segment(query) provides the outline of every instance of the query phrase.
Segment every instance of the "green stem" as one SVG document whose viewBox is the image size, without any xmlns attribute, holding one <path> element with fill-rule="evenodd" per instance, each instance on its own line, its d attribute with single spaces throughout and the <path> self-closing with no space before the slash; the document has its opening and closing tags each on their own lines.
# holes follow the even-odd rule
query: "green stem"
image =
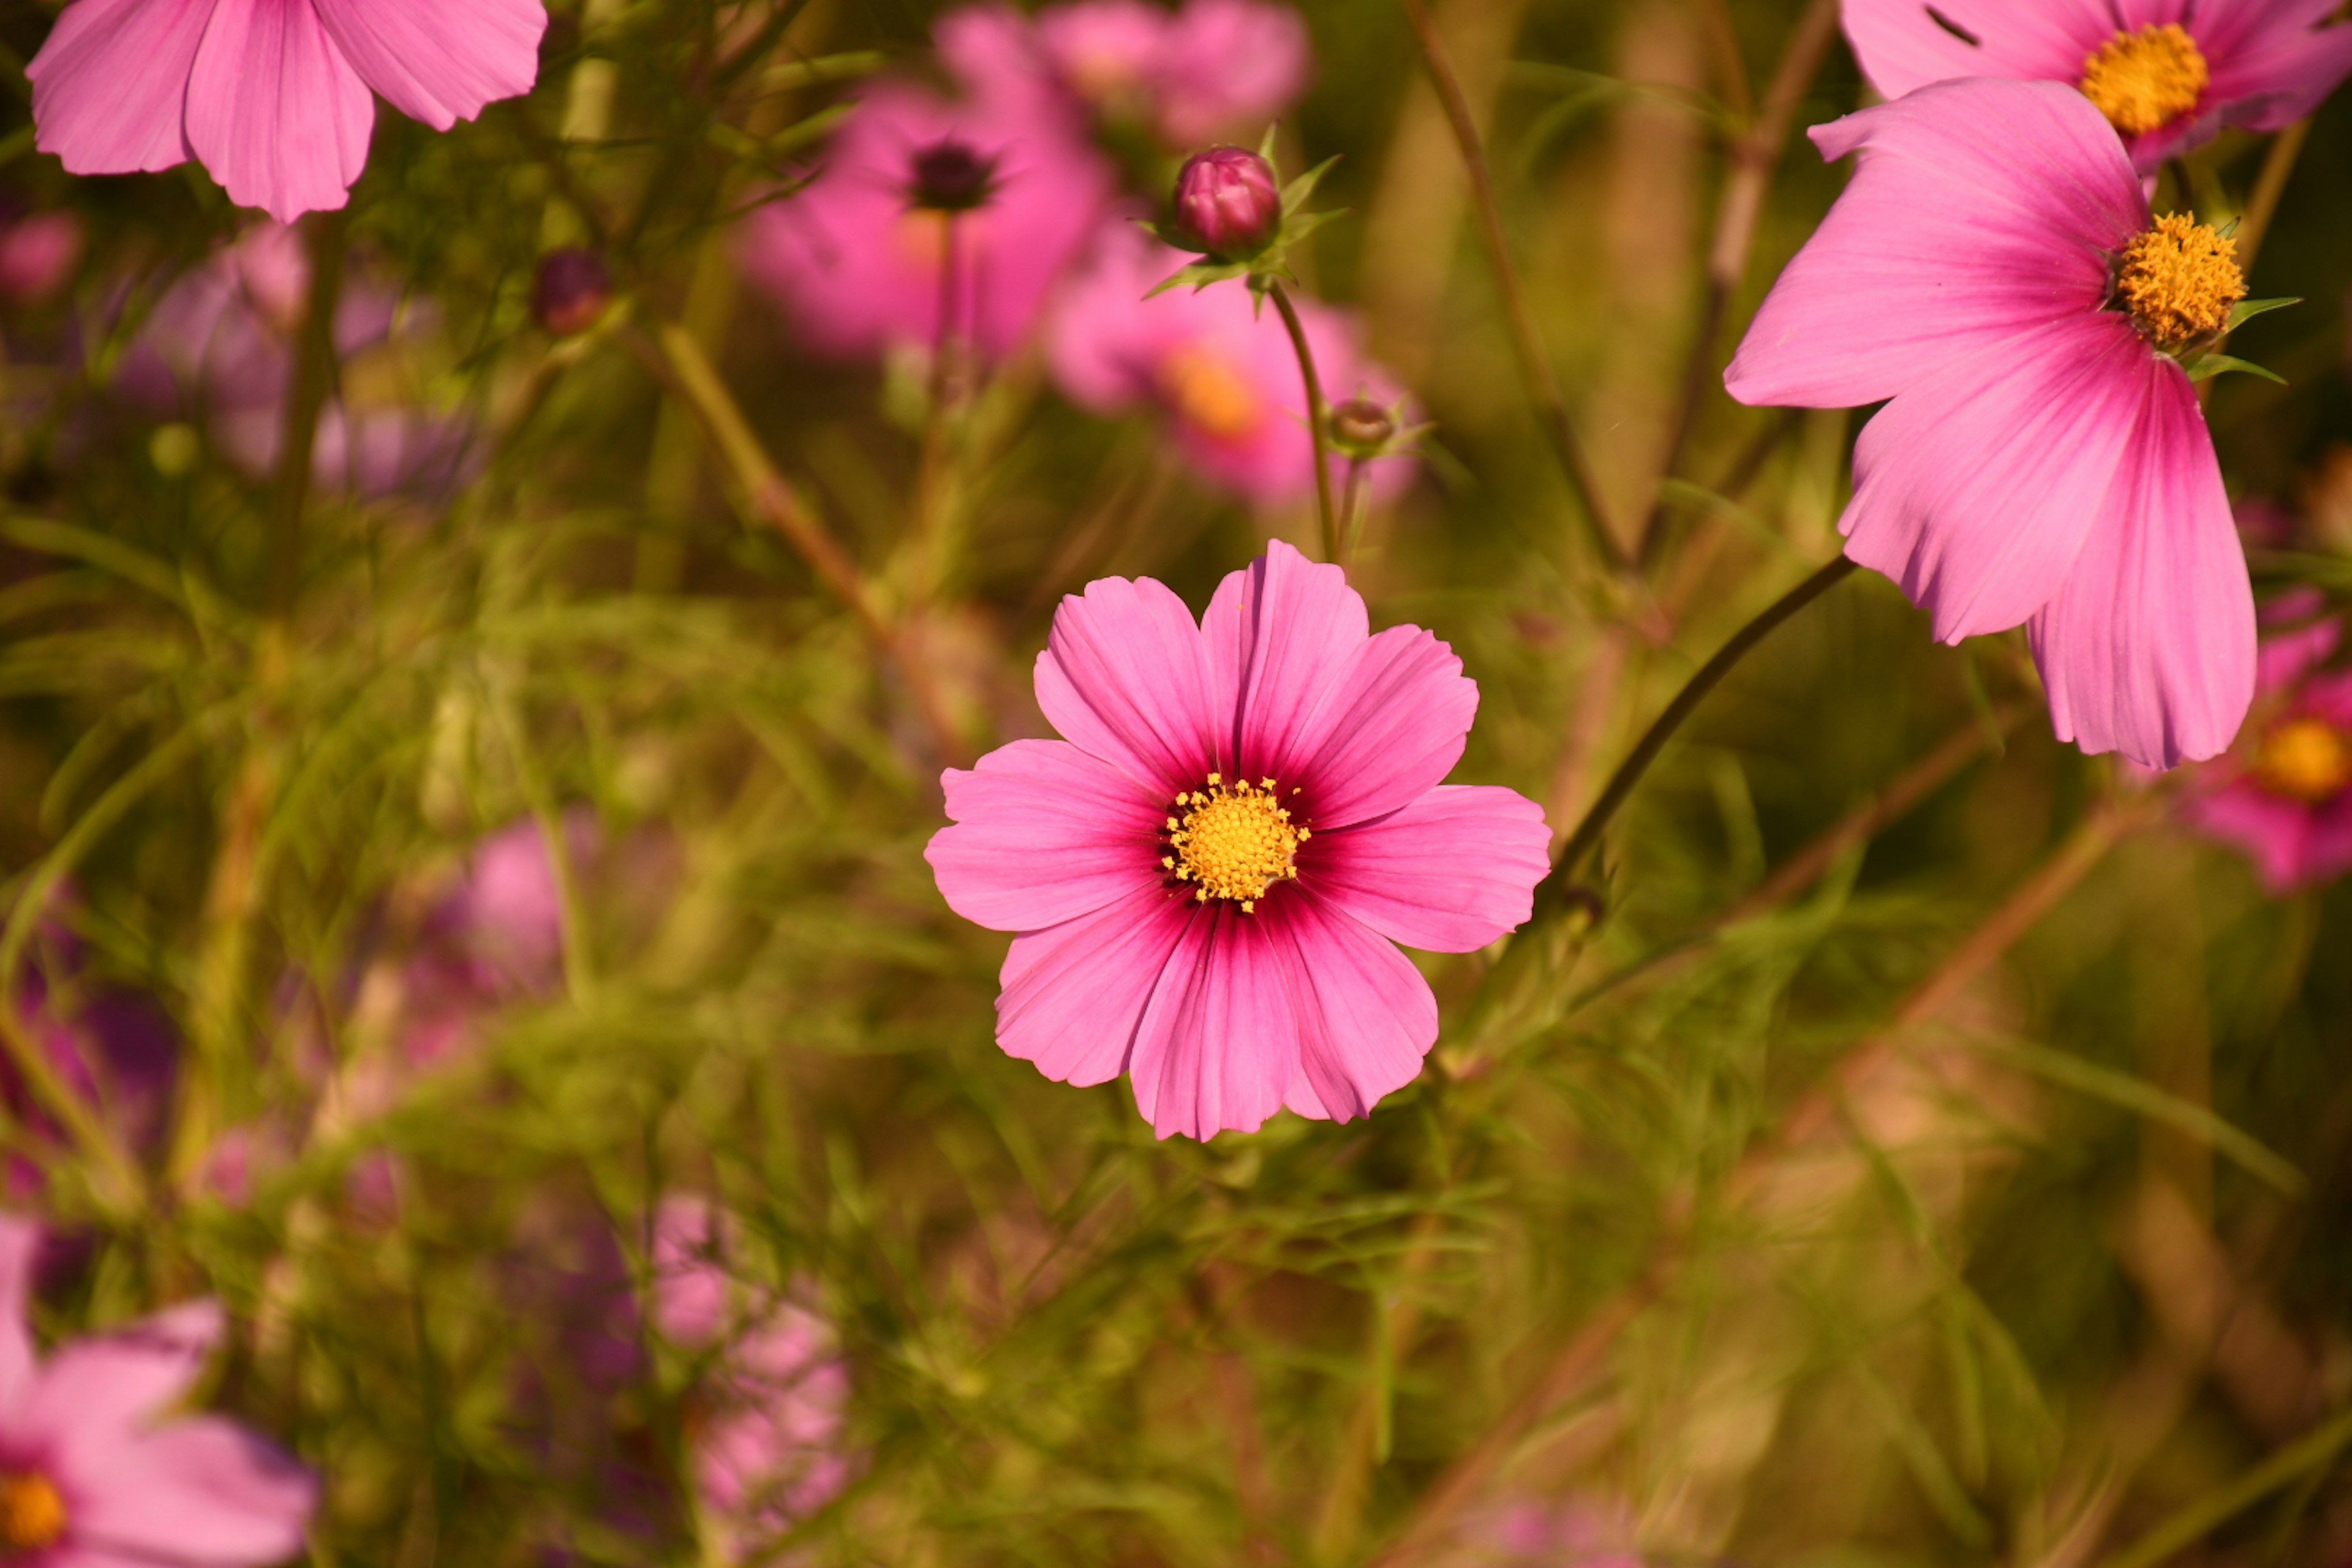
<svg viewBox="0 0 2352 1568">
<path fill-rule="evenodd" d="M 2151 1568 L 2176 1555 L 2245 1509 L 2292 1482 L 2329 1464 L 2352 1439 L 2352 1410 L 2342 1414 L 2219 1489 L 2180 1510 L 2129 1546 L 2105 1559 L 2096 1568 Z"/>
<path fill-rule="evenodd" d="M 1327 408 L 1312 351 L 1300 317 L 1280 280 L 1268 280 L 1268 289 L 1287 331 L 1298 361 L 1307 398 L 1318 510 L 1325 559 L 1345 567 L 1345 551 L 1328 470 L 1328 438 Z"/>
</svg>

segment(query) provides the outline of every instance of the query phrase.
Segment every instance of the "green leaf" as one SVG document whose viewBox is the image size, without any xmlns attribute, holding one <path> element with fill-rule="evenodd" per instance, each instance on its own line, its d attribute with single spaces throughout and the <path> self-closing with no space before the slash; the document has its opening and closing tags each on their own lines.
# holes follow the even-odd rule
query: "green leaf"
<svg viewBox="0 0 2352 1568">
<path fill-rule="evenodd" d="M 1153 288 L 1144 298 L 1149 299 L 1189 283 L 1197 290 L 1217 282 L 1246 276 L 1250 269 L 1245 264 L 1204 261 L 1186 266 Z"/>
<path fill-rule="evenodd" d="M 1282 195 L 1282 212 L 1286 218 L 1298 210 L 1311 195 L 1317 184 L 1339 160 L 1339 155 L 1335 154 L 1301 175 L 1284 188 Z"/>
<path fill-rule="evenodd" d="M 2284 378 L 2261 365 L 2226 354 L 2210 353 L 2184 365 L 2192 382 L 2203 382 L 2228 372 L 2240 372 L 2255 375 L 2283 387 L 2289 384 Z"/>
<path fill-rule="evenodd" d="M 2281 297 L 2269 299 L 2242 300 L 2231 308 L 2225 330 L 2233 331 L 2246 321 L 2271 311 L 2304 302 L 2301 297 Z"/>
</svg>

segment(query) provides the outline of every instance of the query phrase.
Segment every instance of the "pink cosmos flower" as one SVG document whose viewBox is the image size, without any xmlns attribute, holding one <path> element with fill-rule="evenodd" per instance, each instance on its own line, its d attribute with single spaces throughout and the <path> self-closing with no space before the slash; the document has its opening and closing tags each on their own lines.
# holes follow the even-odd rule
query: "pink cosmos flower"
<svg viewBox="0 0 2352 1568">
<path fill-rule="evenodd" d="M 2342 644 L 2343 623 L 2331 616 L 2267 637 L 2260 650 L 2258 686 L 2272 702 L 2265 719 L 2243 739 L 2234 767 L 2213 788 L 2193 789 L 2181 806 L 2183 817 L 2202 833 L 2245 851 L 2272 893 L 2284 894 L 2352 872 L 2352 669 L 2322 668 Z M 2310 617 L 2325 605 L 2315 594 L 2288 595 L 2273 612 L 2282 620 Z"/>
<path fill-rule="evenodd" d="M 1174 12 L 1149 0 L 1081 0 L 1044 9 L 1035 22 L 1041 51 L 1055 80 L 1095 115 L 1113 125 L 1138 125 L 1170 150 L 1188 150 L 1227 136 L 1253 141 L 1297 100 L 1311 75 L 1312 54 L 1305 22 L 1290 6 L 1253 0 L 1191 0 Z"/>
<path fill-rule="evenodd" d="M 2125 138 L 2138 169 L 2151 174 L 2164 160 L 2206 142 L 2223 125 L 2272 132 L 2306 115 L 2352 70 L 2352 26 L 2326 25 L 2337 7 L 2329 0 L 1843 0 L 1845 30 L 1866 77 L 1883 95 L 1895 100 L 1931 82 L 1961 78 L 1993 77 L 2066 82 L 2086 94 Z"/>
<path fill-rule="evenodd" d="M 1443 952 L 1474 952 L 1525 921 L 1549 856 L 1541 807 L 1507 788 L 1444 786 L 1475 716 L 1478 691 L 1445 643 L 1410 625 L 1370 635 L 1365 605 L 1335 566 L 1314 564 L 1278 541 L 1253 565 L 1226 577 L 1198 626 L 1178 596 L 1157 581 L 1107 578 L 1064 600 L 1035 671 L 1036 699 L 1064 740 L 1019 740 L 942 777 L 950 825 L 926 851 L 950 907 L 980 925 L 1017 933 L 1003 965 L 997 1042 L 1055 1079 L 1087 1086 L 1129 1073 L 1139 1109 L 1161 1137 L 1255 1130 L 1284 1106 L 1312 1118 L 1351 1120 L 1415 1077 L 1438 1028 L 1432 989 L 1394 942 Z"/>
<path fill-rule="evenodd" d="M 2027 624 L 2059 738 L 2163 768 L 2227 748 L 2252 700 L 2255 659 L 2252 590 L 2208 429 L 2177 353 L 2210 343 L 2244 291 L 2231 241 L 2181 216 L 2153 217 L 2116 133 L 2081 94 L 2053 83 L 1976 79 L 1933 86 L 1813 131 L 1825 157 L 1862 154 L 1854 180 L 1767 299 L 1726 375 L 1731 395 L 1746 403 L 1835 407 L 1893 400 L 1862 432 L 1854 457 L 1855 490 L 1840 525 L 1850 558 L 1897 580 L 1947 642 Z"/>
<path fill-rule="evenodd" d="M 85 236 L 80 218 L 69 211 L 18 213 L 0 219 L 0 300 L 16 307 L 40 304 L 58 292 L 69 279 L 82 251 Z"/>
<path fill-rule="evenodd" d="M 317 1495 L 311 1476 L 236 1423 L 215 1416 L 162 1418 L 192 1384 L 222 1330 L 218 1307 L 201 1301 L 163 1311 L 121 1333 L 67 1344 L 44 1363 L 36 1355 L 26 1317 L 39 1227 L 20 1218 L 0 1217 L 0 1558 L 41 1568 L 129 1568 L 134 1564 L 201 1564 L 205 1568 L 257 1568 L 298 1555 Z"/>
<path fill-rule="evenodd" d="M 38 150 L 57 153 L 70 172 L 88 174 L 158 171 L 196 157 L 236 201 L 289 222 L 305 211 L 341 207 L 365 163 L 378 93 L 404 113 L 442 132 L 491 102 L 531 90 L 546 18 L 541 0 L 73 0 L 28 68 Z"/>
<path fill-rule="evenodd" d="M 1274 311 L 1256 312 L 1247 290 L 1235 284 L 1144 297 L 1160 282 L 1195 258 L 1128 230 L 1108 232 L 1094 263 L 1070 285 L 1049 330 L 1048 358 L 1058 385 L 1078 405 L 1106 415 L 1147 406 L 1165 415 L 1176 447 L 1202 477 L 1253 500 L 1268 505 L 1296 500 L 1313 492 L 1313 450 L 1299 367 L 1283 324 Z M 1402 396 L 1394 380 L 1362 353 L 1352 317 L 1309 299 L 1297 301 L 1328 401 L 1363 396 L 1386 405 Z M 1381 459 L 1369 470 L 1375 495 L 1391 493 L 1410 480 L 1409 461 Z"/>
</svg>

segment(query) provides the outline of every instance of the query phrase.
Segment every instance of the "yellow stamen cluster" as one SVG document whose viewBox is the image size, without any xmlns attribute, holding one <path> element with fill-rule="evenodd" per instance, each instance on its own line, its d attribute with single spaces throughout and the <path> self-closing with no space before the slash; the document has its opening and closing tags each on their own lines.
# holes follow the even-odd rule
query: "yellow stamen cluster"
<svg viewBox="0 0 2352 1568">
<path fill-rule="evenodd" d="M 2086 58 L 2078 87 L 2119 132 L 2131 136 L 2153 132 L 2196 109 L 2210 81 L 2209 64 L 2190 35 L 2179 24 L 2164 24 L 2116 34 Z"/>
<path fill-rule="evenodd" d="M 1252 434 L 1261 423 L 1263 411 L 1259 394 L 1226 359 L 1204 349 L 1182 344 L 1166 354 L 1157 368 L 1156 380 L 1162 397 L 1180 420 L 1214 439 L 1232 440 Z"/>
<path fill-rule="evenodd" d="M 1178 794 L 1174 802 L 1178 814 L 1166 818 L 1168 850 L 1160 863 L 1178 881 L 1192 884 L 1197 901 L 1223 899 L 1238 902 L 1243 913 L 1251 913 L 1275 882 L 1297 879 L 1294 855 L 1312 832 L 1291 822 L 1291 813 L 1280 804 L 1276 782 L 1271 778 L 1226 785 L 1219 773 L 1211 773 L 1204 789 Z"/>
<path fill-rule="evenodd" d="M 2257 784 L 2271 793 L 2312 805 L 2326 801 L 2352 787 L 2352 736 L 2324 720 L 2310 715 L 2286 720 L 2271 729 L 2263 738 L 2252 773 Z"/>
<path fill-rule="evenodd" d="M 2141 334 L 2158 349 L 2173 351 L 2212 337 L 2227 327 L 2231 308 L 2247 296 L 2246 281 L 2236 259 L 2237 240 L 2186 215 L 2169 214 L 2157 218 L 2155 227 L 2133 238 L 2118 258 L 2115 293 L 2116 300 L 2130 313 Z"/>
<path fill-rule="evenodd" d="M 52 1480 L 38 1472 L 0 1472 L 0 1555 L 11 1556 L 40 1551 L 52 1545 L 62 1537 L 68 1521 L 64 1500 Z"/>
</svg>

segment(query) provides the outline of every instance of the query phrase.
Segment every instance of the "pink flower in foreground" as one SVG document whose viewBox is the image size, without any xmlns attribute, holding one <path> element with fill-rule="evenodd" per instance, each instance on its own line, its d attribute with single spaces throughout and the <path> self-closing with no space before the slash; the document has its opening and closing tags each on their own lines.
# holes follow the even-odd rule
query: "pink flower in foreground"
<svg viewBox="0 0 2352 1568">
<path fill-rule="evenodd" d="M 219 1416 L 163 1418 L 193 1384 L 222 1329 L 217 1307 L 204 1301 L 166 1310 L 119 1334 L 74 1342 L 43 1363 L 37 1361 L 26 1323 L 27 1294 L 40 1229 L 22 1218 L 0 1217 L 0 1560 L 50 1568 L 109 1568 L 133 1563 L 236 1568 L 278 1563 L 300 1552 L 317 1488 L 308 1472 L 239 1426 Z"/>
<path fill-rule="evenodd" d="M 288 222 L 305 211 L 341 207 L 365 164 L 377 93 L 412 118 L 443 131 L 494 100 L 528 93 L 534 84 L 546 16 L 541 0 L 74 0 L 28 67 L 38 150 L 57 153 L 73 174 L 97 174 L 163 170 L 196 157 L 236 201 Z"/>
<path fill-rule="evenodd" d="M 1054 79 L 1087 110 L 1109 124 L 1139 126 L 1168 148 L 1184 151 L 1228 135 L 1252 141 L 1289 109 L 1305 89 L 1313 65 L 1305 21 L 1290 6 L 1256 0 L 1192 0 L 1174 12 L 1149 0 L 1081 0 L 1043 9 L 1035 24 L 1043 57 Z"/>
<path fill-rule="evenodd" d="M 1992 77 L 2063 82 L 2083 91 L 2126 139 L 2138 169 L 2152 173 L 2164 160 L 2208 141 L 2222 124 L 2270 132 L 2306 115 L 2352 70 L 2352 26 L 2325 25 L 2338 7 L 2329 0 L 1843 0 L 1845 30 L 1866 77 L 1883 95 L 1895 100 L 1933 81 Z"/>
<path fill-rule="evenodd" d="M 1307 422 L 1304 385 L 1290 341 L 1275 311 L 1256 312 L 1245 288 L 1181 289 L 1145 299 L 1153 287 L 1194 258 L 1131 231 L 1108 233 L 1094 265 L 1070 285 L 1049 331 L 1048 355 L 1058 385 L 1077 405 L 1102 414 L 1151 406 L 1166 415 L 1178 449 L 1203 478 L 1267 505 L 1299 500 L 1314 490 L 1312 443 Z M 1392 379 L 1361 353 L 1351 318 L 1311 300 L 1298 301 L 1327 400 L 1363 396 L 1385 405 L 1402 395 Z M 1375 493 L 1392 493 L 1411 478 L 1409 462 L 1384 458 L 1369 470 Z"/>
<path fill-rule="evenodd" d="M 2214 788 L 2192 792 L 2181 807 L 2185 819 L 2209 837 L 2234 845 L 2251 857 L 2268 889 L 2279 895 L 2352 872 L 2352 669 L 2323 669 L 2342 641 L 2342 624 L 2329 617 L 2266 637 L 2260 651 L 2259 689 L 2275 701 L 2264 720 L 2242 740 L 2239 767 Z M 2286 616 L 2308 616 L 2325 603 L 2315 594 L 2290 595 L 2277 606 Z"/>
<path fill-rule="evenodd" d="M 1129 1073 L 1139 1107 L 1160 1136 L 1255 1130 L 1283 1106 L 1312 1118 L 1353 1119 L 1414 1078 L 1438 1028 L 1432 990 L 1394 942 L 1441 952 L 1474 952 L 1523 922 L 1549 859 L 1541 807 L 1507 788 L 1444 785 L 1475 717 L 1478 691 L 1447 646 L 1414 626 L 1370 634 L 1366 606 L 1335 566 L 1314 564 L 1278 541 L 1253 565 L 1224 579 L 1201 624 L 1161 583 L 1108 577 L 1064 600 L 1034 677 L 1039 705 L 1066 740 L 1019 740 L 943 778 L 950 818 L 926 852 L 945 899 L 965 919 L 1016 934 L 1003 966 L 997 1042 L 1057 1080 L 1090 1085 Z"/>
<path fill-rule="evenodd" d="M 1729 392 L 1744 403 L 1835 407 L 1893 400 L 1861 433 L 1854 458 L 1855 491 L 1840 524 L 1849 557 L 1899 582 L 1946 643 L 2027 623 L 2059 737 L 2164 768 L 2226 749 L 2251 704 L 2255 663 L 2252 589 L 2210 439 L 2188 375 L 2170 353 L 2209 343 L 2244 289 L 2230 240 L 2183 217 L 2154 218 L 2116 132 L 2080 93 L 2051 83 L 1984 80 L 1941 84 L 1813 130 L 1824 156 L 1862 155 L 1854 180 L 1767 299 L 1726 375 Z"/>
</svg>

